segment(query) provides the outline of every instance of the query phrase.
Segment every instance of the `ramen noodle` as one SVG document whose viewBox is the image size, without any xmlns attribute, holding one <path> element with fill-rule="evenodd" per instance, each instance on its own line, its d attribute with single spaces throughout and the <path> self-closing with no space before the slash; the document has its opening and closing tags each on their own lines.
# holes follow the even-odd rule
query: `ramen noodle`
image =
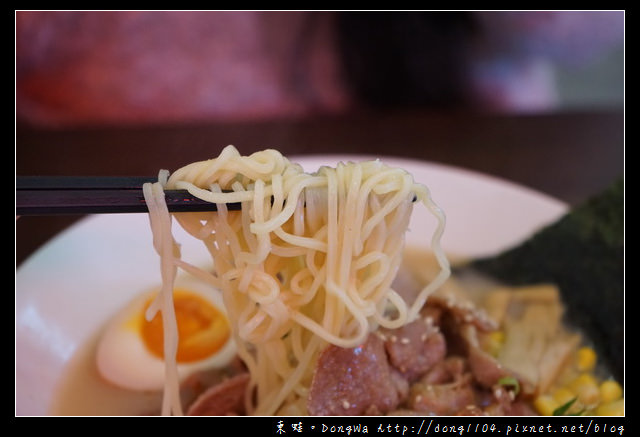
<svg viewBox="0 0 640 437">
<path fill-rule="evenodd" d="M 244 157 L 232 146 L 228 146 L 216 158 L 187 165 L 171 174 L 162 170 L 158 182 L 142 187 L 148 206 L 154 246 L 160 257 L 163 286 L 160 293 L 146 313 L 149 320 L 160 310 L 163 319 L 166 374 L 162 414 L 183 415 L 180 397 L 180 383 L 176 369 L 177 331 L 172 297 L 173 285 L 178 269 L 182 269 L 221 290 L 240 358 L 248 370 L 249 378 L 244 399 L 246 413 L 255 415 L 308 414 L 307 404 L 314 371 L 321 352 L 328 347 L 353 348 L 363 344 L 371 333 L 379 329 L 398 329 L 418 319 L 428 297 L 446 281 L 450 274 L 449 263 L 439 243 L 445 226 L 445 216 L 432 199 L 426 186 L 416 183 L 405 170 L 389 167 L 378 160 L 356 163 L 340 163 L 335 167 L 323 167 L 310 174 L 275 150 L 265 150 Z M 407 227 L 414 205 L 423 205 L 431 212 L 437 224 L 430 246 L 438 265 L 438 273 L 408 301 L 391 285 L 401 265 Z M 203 242 L 211 256 L 211 265 L 206 268 L 197 267 L 182 260 L 179 243 L 172 237 L 171 228 L 173 218 L 191 235 Z M 169 214 L 164 198 L 164 189 L 185 189 L 195 196 L 215 204 L 218 211 Z M 229 203 L 241 203 L 240 211 L 228 209 Z"/>
</svg>

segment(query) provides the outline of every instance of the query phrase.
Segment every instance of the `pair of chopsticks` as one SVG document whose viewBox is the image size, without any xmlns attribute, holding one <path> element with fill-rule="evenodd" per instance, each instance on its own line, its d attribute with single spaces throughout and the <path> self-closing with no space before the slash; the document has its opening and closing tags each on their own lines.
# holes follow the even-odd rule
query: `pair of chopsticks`
<svg viewBox="0 0 640 437">
<path fill-rule="evenodd" d="M 63 215 L 117 213 L 143 213 L 148 211 L 142 190 L 143 183 L 156 182 L 158 178 L 148 177 L 70 177 L 48 176 L 16 176 L 16 216 L 39 215 Z M 202 200 L 193 196 L 185 190 L 165 190 L 165 199 L 170 212 L 216 211 L 216 205 Z M 228 209 L 239 209 L 241 204 L 227 204 Z"/>
<path fill-rule="evenodd" d="M 50 176 L 16 176 L 16 216 L 43 215 L 72 215 L 122 213 L 144 213 L 148 212 L 142 189 L 143 183 L 156 182 L 158 178 L 148 177 L 80 177 Z M 199 199 L 185 190 L 165 190 L 165 201 L 170 212 L 217 211 L 216 204 Z M 226 203 L 227 210 L 241 210 L 241 203 Z M 417 201 L 415 195 L 412 201 Z"/>
</svg>

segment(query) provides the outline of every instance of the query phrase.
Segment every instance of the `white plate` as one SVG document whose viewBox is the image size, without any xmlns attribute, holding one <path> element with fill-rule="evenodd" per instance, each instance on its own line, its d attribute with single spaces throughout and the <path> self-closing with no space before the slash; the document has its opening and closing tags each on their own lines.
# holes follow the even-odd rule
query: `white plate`
<svg viewBox="0 0 640 437">
<path fill-rule="evenodd" d="M 151 234 L 145 214 L 92 215 L 57 236 L 21 265 L 16 274 L 16 415 L 45 415 L 49 412 L 58 381 L 72 356 L 99 328 L 118 309 L 134 295 L 159 283 L 159 263 L 151 244 Z M 496 178 L 452 167 L 423 162 L 390 158 L 381 158 L 388 165 L 401 167 L 413 174 L 416 181 L 428 186 L 435 201 L 447 214 L 447 228 L 442 241 L 444 249 L 454 255 L 473 257 L 493 254 L 518 243 L 543 226 L 553 221 L 567 211 L 567 205 L 540 193 Z M 434 222 L 425 208 L 417 207 L 412 217 L 409 241 L 414 245 L 428 245 Z M 291 159 L 302 164 L 306 171 L 313 171 L 322 165 L 334 165 L 340 161 L 358 161 L 375 158 L 359 156 L 309 156 Z M 190 261 L 201 264 L 209 258 L 201 246 L 174 225 L 175 238 L 183 245 L 183 256 Z"/>
</svg>

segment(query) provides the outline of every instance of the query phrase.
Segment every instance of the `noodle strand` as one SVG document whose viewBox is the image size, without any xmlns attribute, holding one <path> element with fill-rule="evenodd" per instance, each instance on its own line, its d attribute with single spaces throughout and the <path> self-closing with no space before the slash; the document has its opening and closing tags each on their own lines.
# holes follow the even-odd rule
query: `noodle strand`
<svg viewBox="0 0 640 437">
<path fill-rule="evenodd" d="M 388 167 L 378 161 L 338 164 L 336 168 L 322 167 L 310 175 L 275 150 L 266 150 L 244 157 L 232 146 L 228 146 L 214 159 L 193 163 L 179 169 L 169 177 L 163 171 L 157 183 L 144 185 L 155 249 L 160 256 L 163 285 L 161 294 L 149 310 L 148 317 L 161 310 L 165 335 L 166 380 L 162 414 L 182 414 L 176 365 L 177 331 L 171 291 L 178 267 L 221 289 L 239 354 L 251 375 L 244 403 L 249 414 L 304 414 L 315 363 L 322 349 L 330 344 L 342 347 L 355 347 L 379 326 L 396 328 L 414 320 L 430 294 L 446 280 L 450 273 L 449 264 L 439 244 L 446 222 L 444 214 L 433 201 L 427 188 L 417 183 L 404 170 Z M 401 262 L 405 234 L 416 198 L 439 222 L 430 243 L 441 269 L 435 280 L 426 286 L 413 302 L 406 302 L 390 287 Z M 163 189 L 185 188 L 196 197 L 217 204 L 219 211 L 176 215 L 177 221 L 189 234 L 202 241 L 211 255 L 212 263 L 206 270 L 182 261 L 171 231 L 171 217 L 164 201 Z M 242 202 L 242 211 L 227 211 L 226 203 Z"/>
</svg>

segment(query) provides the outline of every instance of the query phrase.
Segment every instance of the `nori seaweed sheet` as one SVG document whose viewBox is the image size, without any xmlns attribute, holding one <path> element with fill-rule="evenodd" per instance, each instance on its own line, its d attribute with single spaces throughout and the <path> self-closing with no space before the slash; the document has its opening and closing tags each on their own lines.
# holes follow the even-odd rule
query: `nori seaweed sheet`
<svg viewBox="0 0 640 437">
<path fill-rule="evenodd" d="M 554 223 L 538 231 L 529 239 L 521 244 L 494 257 L 476 260 L 470 266 L 510 285 L 521 285 L 548 282 L 555 283 L 559 288 L 567 308 L 566 314 L 567 322 L 583 330 L 598 352 L 600 362 L 606 366 L 622 384 L 624 375 L 624 180 L 622 176 L 603 192 L 574 208 Z"/>
</svg>

